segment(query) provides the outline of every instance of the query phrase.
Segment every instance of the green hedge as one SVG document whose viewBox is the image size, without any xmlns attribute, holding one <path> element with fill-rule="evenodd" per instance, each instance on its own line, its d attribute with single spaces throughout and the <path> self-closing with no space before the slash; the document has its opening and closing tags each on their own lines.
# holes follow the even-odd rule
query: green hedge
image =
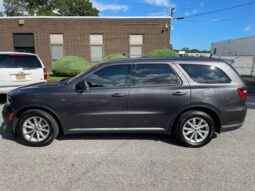
<svg viewBox="0 0 255 191">
<path fill-rule="evenodd" d="M 118 59 L 129 58 L 126 56 L 124 56 L 121 54 L 116 53 L 118 54 L 113 54 L 103 57 L 103 62 L 114 60 Z"/>
<path fill-rule="evenodd" d="M 147 56 L 152 57 L 167 57 L 176 56 L 176 52 L 174 50 L 165 48 L 166 49 L 157 49 L 150 51 L 147 55 Z"/>
<path fill-rule="evenodd" d="M 52 68 L 52 72 L 54 76 L 64 76 L 71 77 L 76 75 L 89 69 L 90 68 L 90 64 L 84 59 L 80 57 L 74 56 L 65 56 L 54 63 Z"/>
</svg>

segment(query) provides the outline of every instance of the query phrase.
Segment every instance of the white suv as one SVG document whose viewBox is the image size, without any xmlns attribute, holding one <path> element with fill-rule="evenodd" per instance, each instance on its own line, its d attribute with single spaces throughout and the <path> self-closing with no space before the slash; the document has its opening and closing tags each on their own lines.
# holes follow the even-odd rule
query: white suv
<svg viewBox="0 0 255 191">
<path fill-rule="evenodd" d="M 5 94 L 9 92 L 9 91 L 18 87 L 35 83 L 48 81 L 47 80 L 47 71 L 39 57 L 37 55 L 29 53 L 11 52 L 0 52 L 0 94 Z"/>
</svg>

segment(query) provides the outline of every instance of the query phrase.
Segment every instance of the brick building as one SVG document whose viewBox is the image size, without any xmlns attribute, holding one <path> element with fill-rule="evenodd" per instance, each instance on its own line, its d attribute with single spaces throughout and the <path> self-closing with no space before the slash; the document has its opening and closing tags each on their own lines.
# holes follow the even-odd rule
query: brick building
<svg viewBox="0 0 255 191">
<path fill-rule="evenodd" d="M 2 17 L 0 20 L 0 51 L 22 51 L 33 52 L 39 55 L 48 69 L 50 69 L 53 62 L 61 57 L 65 55 L 74 55 L 82 57 L 93 63 L 99 62 L 103 56 L 115 53 L 120 53 L 132 57 L 137 57 L 142 56 L 151 50 L 161 48 L 169 48 L 170 40 L 170 32 L 169 28 L 170 22 L 170 17 Z"/>
</svg>

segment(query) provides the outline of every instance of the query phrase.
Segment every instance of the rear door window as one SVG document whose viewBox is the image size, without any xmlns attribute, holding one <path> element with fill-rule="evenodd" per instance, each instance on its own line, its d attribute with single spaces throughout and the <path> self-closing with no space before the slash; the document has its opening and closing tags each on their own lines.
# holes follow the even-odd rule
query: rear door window
<svg viewBox="0 0 255 191">
<path fill-rule="evenodd" d="M 39 60 L 36 56 L 30 55 L 0 55 L 0 68 L 42 68 L 42 66 Z"/>
<path fill-rule="evenodd" d="M 136 65 L 135 76 L 135 85 L 138 86 L 145 86 L 164 85 L 175 85 L 180 84 L 180 80 L 179 78 L 169 64 L 162 64 L 156 63 L 158 64 L 138 64 Z"/>
<path fill-rule="evenodd" d="M 231 82 L 230 78 L 219 68 L 215 66 L 211 65 L 190 64 L 189 64 L 180 64 L 180 65 L 184 70 L 190 77 L 190 78 L 196 82 L 201 83 L 210 84 L 229 83 Z"/>
</svg>

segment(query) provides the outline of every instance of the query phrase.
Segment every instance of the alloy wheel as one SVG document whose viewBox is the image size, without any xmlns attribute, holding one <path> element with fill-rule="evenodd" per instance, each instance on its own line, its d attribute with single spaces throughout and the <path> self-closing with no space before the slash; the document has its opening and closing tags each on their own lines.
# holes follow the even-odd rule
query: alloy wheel
<svg viewBox="0 0 255 191">
<path fill-rule="evenodd" d="M 50 133 L 50 127 L 48 123 L 44 118 L 38 116 L 34 116 L 25 120 L 22 126 L 22 132 L 24 136 L 24 137 L 27 141 L 36 143 L 41 142 L 47 139 Z"/>
<path fill-rule="evenodd" d="M 209 124 L 203 118 L 199 117 L 194 117 L 189 119 L 188 119 L 185 123 L 183 127 L 183 135 L 186 140 L 187 141 L 191 143 L 200 143 L 204 141 L 208 136 L 210 131 Z"/>
</svg>

